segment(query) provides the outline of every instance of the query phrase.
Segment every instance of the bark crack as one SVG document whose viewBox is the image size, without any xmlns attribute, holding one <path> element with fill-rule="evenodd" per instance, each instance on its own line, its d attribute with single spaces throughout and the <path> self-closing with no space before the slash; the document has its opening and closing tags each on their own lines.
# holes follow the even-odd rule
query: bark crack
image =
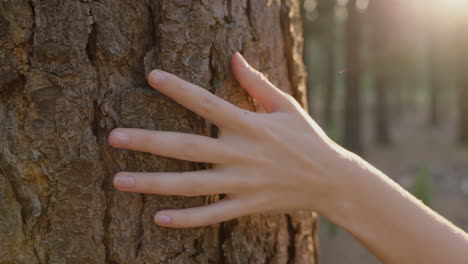
<svg viewBox="0 0 468 264">
<path fill-rule="evenodd" d="M 105 255 L 105 262 L 108 263 L 112 263 L 110 250 L 108 246 L 110 242 L 109 241 L 110 239 L 108 238 L 110 221 L 110 211 L 109 213 L 110 205 L 110 198 L 108 197 L 107 190 L 106 186 L 109 184 L 109 180 L 106 180 L 110 178 L 109 172 L 108 174 L 107 172 L 105 178 L 103 181 L 101 185 L 101 189 L 103 192 L 105 196 L 105 204 L 103 220 L 103 228 L 104 234 L 101 242 L 104 247 Z M 106 167 L 106 162 L 104 160 L 103 162 L 102 162 Z M 110 171 L 107 168 L 106 169 L 106 171 Z"/>
<path fill-rule="evenodd" d="M 232 23 L 233 22 L 232 9 L 232 0 L 227 0 L 227 7 L 228 15 L 224 17 L 224 21 L 228 24 Z"/>
<path fill-rule="evenodd" d="M 142 250 L 142 246 L 144 233 L 143 223 L 143 219 L 144 205 L 146 202 L 145 195 L 142 194 L 140 195 L 142 204 L 140 211 L 140 215 L 139 213 L 140 219 L 138 239 L 136 246 L 135 253 L 135 258 L 138 259 L 139 259 L 141 250 Z"/>
<path fill-rule="evenodd" d="M 7 184 L 9 185 L 14 201 L 18 204 L 19 209 L 19 213 L 21 220 L 21 230 L 26 238 L 27 236 L 28 238 L 24 240 L 29 240 L 30 233 L 27 230 L 27 225 L 26 227 L 27 222 L 26 209 L 22 202 L 25 200 L 20 197 L 20 192 L 17 188 L 17 187 L 14 183 L 10 178 L 6 170 L 2 165 L 2 164 L 7 162 L 5 161 L 4 163 L 4 157 L 0 156 L 0 174 L 4 176 Z M 29 245 L 34 256 L 32 257 L 36 258 L 36 263 L 40 263 L 41 262 L 35 246 L 34 243 L 31 245 Z"/>
<path fill-rule="evenodd" d="M 259 38 L 258 33 L 253 23 L 252 18 L 252 11 L 251 4 L 252 4 L 251 0 L 247 0 L 246 9 L 246 14 L 250 29 L 253 41 L 257 41 Z"/>
<path fill-rule="evenodd" d="M 219 264 L 225 264 L 226 262 L 226 256 L 225 254 L 223 245 L 224 245 L 226 239 L 226 235 L 225 233 L 226 231 L 224 222 L 223 222 L 219 224 L 218 237 L 219 258 Z"/>
<path fill-rule="evenodd" d="M 289 238 L 288 253 L 288 263 L 294 263 L 296 254 L 295 239 L 295 235 L 296 231 L 294 227 L 293 222 L 291 215 L 287 214 L 286 215 L 287 225 Z"/>
<path fill-rule="evenodd" d="M 93 68 L 95 68 L 96 72 L 97 72 L 96 64 L 97 54 L 97 25 L 94 21 L 91 27 L 91 31 L 88 36 L 88 39 L 86 47 L 86 52 L 90 63 Z"/>
<path fill-rule="evenodd" d="M 304 98 L 305 89 L 303 87 L 306 73 L 305 72 L 303 62 L 299 59 L 295 58 L 295 53 L 299 51 L 299 49 L 303 49 L 302 42 L 302 29 L 298 24 L 291 16 L 291 13 L 299 13 L 295 15 L 300 17 L 300 11 L 295 5 L 296 3 L 290 0 L 281 0 L 280 17 L 280 22 L 284 45 L 284 55 L 287 64 L 288 80 L 290 84 L 291 94 L 306 110 L 307 108 L 307 102 Z M 291 29 L 291 27 L 295 27 L 295 29 Z"/>
<path fill-rule="evenodd" d="M 103 194 L 104 212 L 102 218 L 102 226 L 104 233 L 100 241 L 101 245 L 104 249 L 104 257 L 106 263 L 114 263 L 111 259 L 111 254 L 108 246 L 110 242 L 108 237 L 110 221 L 109 209 L 110 207 L 110 200 L 107 188 L 111 176 L 109 173 L 109 167 L 105 159 L 107 152 L 103 147 L 104 145 L 102 136 L 103 132 L 100 125 L 102 119 L 104 115 L 99 102 L 99 92 L 102 86 L 101 80 L 99 74 L 99 69 L 97 65 L 97 56 L 98 48 L 97 44 L 98 26 L 94 19 L 92 9 L 92 5 L 89 8 L 89 14 L 92 20 L 91 29 L 88 35 L 85 51 L 89 61 L 89 64 L 95 72 L 96 90 L 94 94 L 92 118 L 91 117 L 90 127 L 91 131 L 95 138 L 95 142 L 100 153 L 98 163 L 102 166 L 104 175 L 101 183 L 100 184 L 100 188 Z"/>
<path fill-rule="evenodd" d="M 319 255 L 320 249 L 319 245 L 318 232 L 318 227 L 319 223 L 318 222 L 319 220 L 316 214 L 314 213 L 312 213 L 312 218 L 313 222 L 312 227 L 311 233 L 312 231 L 312 235 L 314 250 L 313 252 L 314 264 L 318 264 L 319 262 Z"/>
<path fill-rule="evenodd" d="M 284 45 L 285 43 L 284 55 L 286 60 L 288 76 L 287 77 L 289 82 L 291 86 L 291 93 L 294 98 L 298 99 L 297 94 L 297 89 L 294 88 L 295 83 L 292 77 L 294 72 L 291 66 L 291 62 L 292 50 L 293 46 L 291 40 L 289 29 L 290 25 L 289 16 L 290 8 L 288 4 L 288 0 L 281 0 L 282 4 L 280 10 L 280 22 Z"/>
<path fill-rule="evenodd" d="M 30 42 L 31 46 L 31 52 L 34 56 L 34 49 L 35 47 L 34 42 L 36 27 L 37 26 L 36 21 L 36 13 L 34 0 L 29 0 L 29 5 L 31 6 L 32 16 L 32 20 L 31 35 L 30 39 L 31 38 Z"/>
<path fill-rule="evenodd" d="M 152 6 L 150 5 L 148 6 L 149 18 L 150 22 L 149 25 L 150 29 L 149 31 L 151 32 L 150 37 L 152 38 L 152 42 L 154 46 L 155 45 L 158 43 L 156 33 L 157 30 L 156 23 L 155 19 L 156 21 L 155 11 L 154 11 Z"/>
<path fill-rule="evenodd" d="M 1 164 L 1 158 L 0 160 L 0 170 L 1 174 L 3 174 L 6 180 L 6 181 L 10 187 L 14 200 L 19 204 L 20 208 L 20 213 L 22 221 L 23 231 L 23 232 L 27 231 L 25 229 L 24 223 L 25 225 L 26 221 L 24 214 L 24 208 L 22 204 L 20 202 L 19 195 L 17 194 L 18 192 L 12 182 L 5 170 Z"/>
</svg>

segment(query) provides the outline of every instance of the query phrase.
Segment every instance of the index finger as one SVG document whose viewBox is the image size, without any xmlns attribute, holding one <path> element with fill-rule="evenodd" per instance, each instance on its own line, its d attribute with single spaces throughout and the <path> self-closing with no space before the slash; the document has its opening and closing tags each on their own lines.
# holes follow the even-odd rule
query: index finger
<svg viewBox="0 0 468 264">
<path fill-rule="evenodd" d="M 226 127 L 237 128 L 246 122 L 245 116 L 250 113 L 218 97 L 207 90 L 195 85 L 169 73 L 158 70 L 153 70 L 148 77 L 148 81 L 151 86 L 174 100 L 180 104 L 205 118 L 220 127 Z"/>
</svg>

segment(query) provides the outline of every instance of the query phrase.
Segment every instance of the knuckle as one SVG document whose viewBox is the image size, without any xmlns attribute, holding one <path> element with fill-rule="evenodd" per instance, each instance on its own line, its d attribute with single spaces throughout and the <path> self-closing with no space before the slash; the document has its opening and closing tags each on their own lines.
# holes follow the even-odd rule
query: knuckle
<svg viewBox="0 0 468 264">
<path fill-rule="evenodd" d="M 230 149 L 227 149 L 222 155 L 222 159 L 227 163 L 241 163 L 248 159 L 249 154 L 248 154 L 240 148 L 234 148 Z"/>
<path fill-rule="evenodd" d="M 200 149 L 200 146 L 198 142 L 194 141 L 186 141 L 188 142 L 183 142 L 181 143 L 179 152 L 182 159 L 187 160 L 192 160 L 196 158 L 196 153 L 198 153 Z"/>
<path fill-rule="evenodd" d="M 246 111 L 242 116 L 240 122 L 242 125 L 242 130 L 248 132 L 249 134 L 262 136 L 266 125 L 265 118 L 261 116 L 257 113 L 254 113 Z"/>
<path fill-rule="evenodd" d="M 272 163 L 271 162 L 271 161 L 263 151 L 254 151 L 256 152 L 252 152 L 245 155 L 245 159 L 246 163 L 252 165 L 250 166 L 262 167 L 267 166 Z M 254 178 L 254 176 L 251 177 Z"/>
<path fill-rule="evenodd" d="M 289 101 L 293 101 L 296 100 L 293 96 L 283 91 L 280 92 L 282 93 L 284 98 Z"/>
<path fill-rule="evenodd" d="M 216 100 L 217 98 L 212 95 L 208 93 L 201 95 L 200 102 L 200 106 L 199 104 L 200 110 L 204 113 L 210 113 L 216 111 L 216 110 L 218 106 L 218 100 Z"/>
<path fill-rule="evenodd" d="M 159 193 L 159 191 L 161 188 L 161 182 L 160 178 L 156 177 L 151 177 L 151 178 L 146 180 L 144 184 L 148 189 L 151 193 Z"/>
<path fill-rule="evenodd" d="M 201 224 L 202 225 L 211 225 L 216 224 L 222 222 L 223 222 L 224 219 L 222 215 L 218 214 L 213 214 L 215 215 L 210 215 L 205 219 L 204 220 Z"/>
<path fill-rule="evenodd" d="M 285 99 L 286 99 L 291 102 L 294 102 L 295 100 L 295 98 L 291 95 L 287 93 L 285 93 L 283 92 Z"/>
<path fill-rule="evenodd" d="M 267 212 L 272 210 L 273 206 L 272 200 L 270 199 L 269 199 L 268 195 L 263 195 L 259 197 L 253 203 L 257 208 L 261 208 L 260 210 L 264 212 Z"/>
<path fill-rule="evenodd" d="M 277 140 L 281 140 L 278 135 L 277 130 L 277 129 L 273 123 L 272 122 L 264 121 L 266 122 L 262 122 L 257 128 L 259 135 L 263 138 L 270 141 L 272 140 L 276 141 Z"/>
<path fill-rule="evenodd" d="M 226 180 L 225 189 L 233 190 L 235 192 L 245 192 L 258 191 L 263 189 L 267 182 L 267 179 L 258 173 L 245 173 L 237 174 L 237 173 L 229 176 Z"/>
<path fill-rule="evenodd" d="M 252 112 L 242 109 L 238 112 L 238 114 L 236 120 L 238 124 L 241 129 L 250 131 L 251 130 L 255 130 L 256 126 L 257 128 L 256 120 L 252 114 Z"/>
<path fill-rule="evenodd" d="M 195 178 L 187 178 L 189 179 L 185 179 L 183 191 L 183 195 L 189 197 L 199 196 L 200 195 L 198 190 L 199 190 L 200 185 L 197 179 Z"/>
<path fill-rule="evenodd" d="M 261 176 L 257 175 L 253 175 L 249 177 L 244 177 L 243 176 L 244 180 L 240 182 L 247 190 L 257 191 L 263 188 L 265 184 L 265 180 Z"/>
<path fill-rule="evenodd" d="M 284 93 L 285 103 L 285 104 L 289 110 L 292 110 L 297 108 L 298 107 L 298 103 L 296 99 L 291 95 L 286 93 Z"/>
<path fill-rule="evenodd" d="M 261 72 L 257 70 L 254 70 L 254 73 L 259 80 L 266 82 L 268 82 L 268 78 Z"/>
</svg>

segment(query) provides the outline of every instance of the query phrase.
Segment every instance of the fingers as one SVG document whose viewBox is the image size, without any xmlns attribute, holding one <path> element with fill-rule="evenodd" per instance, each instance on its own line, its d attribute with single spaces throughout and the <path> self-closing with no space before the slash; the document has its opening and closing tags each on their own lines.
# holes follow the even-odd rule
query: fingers
<svg viewBox="0 0 468 264">
<path fill-rule="evenodd" d="M 168 96 L 185 107 L 195 112 L 219 126 L 235 128 L 241 126 L 245 121 L 245 115 L 246 111 L 241 109 L 222 99 L 214 95 L 205 89 L 202 88 L 183 80 L 169 73 L 157 70 L 154 70 L 149 74 L 148 79 L 149 84 L 154 88 Z"/>
<path fill-rule="evenodd" d="M 196 162 L 215 163 L 222 163 L 235 160 L 242 155 L 236 153 L 234 149 L 223 144 L 220 140 L 213 138 L 198 135 L 173 132 L 157 131 L 153 131 L 140 129 L 118 128 L 112 131 L 109 136 L 109 142 L 112 146 L 132 150 L 146 152 L 167 157 Z"/>
<path fill-rule="evenodd" d="M 220 172 L 212 170 L 202 170 L 202 171 L 167 173 L 154 173 L 132 172 L 119 172 L 114 178 L 113 184 L 118 190 L 130 192 L 165 195 L 194 196 L 198 196 L 225 193 L 229 193 L 240 188 L 240 184 L 232 176 L 224 175 Z"/>
<path fill-rule="evenodd" d="M 197 227 L 215 224 L 248 214 L 249 205 L 243 200 L 237 199 L 226 199 L 226 198 L 215 203 L 204 206 L 186 209 L 166 210 L 160 211 L 156 214 L 154 219 L 156 224 L 167 227 L 180 228 L 184 228 Z"/>
<path fill-rule="evenodd" d="M 277 88 L 271 83 L 259 72 L 250 66 L 240 53 L 236 52 L 233 56 L 232 61 L 232 67 L 234 74 L 242 87 L 268 112 L 273 112 L 281 110 L 286 110 L 290 109 L 292 104 L 286 96 L 286 94 Z"/>
</svg>

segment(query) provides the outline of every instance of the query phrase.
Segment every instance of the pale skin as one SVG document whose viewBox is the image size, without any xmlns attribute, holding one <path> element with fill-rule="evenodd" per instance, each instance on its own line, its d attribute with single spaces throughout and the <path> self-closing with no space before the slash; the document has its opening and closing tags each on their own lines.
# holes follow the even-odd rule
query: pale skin
<svg viewBox="0 0 468 264">
<path fill-rule="evenodd" d="M 180 104 L 217 125 L 220 131 L 218 138 L 172 132 L 154 131 L 140 129 L 118 128 L 112 131 L 109 137 L 110 144 L 115 147 L 151 153 L 177 159 L 214 164 L 211 169 L 181 173 L 119 172 L 114 179 L 114 186 L 120 191 L 166 195 L 193 196 L 225 194 L 225 198 L 217 202 L 196 208 L 165 210 L 156 213 L 154 219 L 156 224 L 167 227 L 186 228 L 210 225 L 251 214 L 271 212 L 287 212 L 298 209 L 312 209 L 347 230 L 384 263 L 468 263 L 468 235 L 450 222 L 427 207 L 384 174 L 359 157 L 334 143 L 292 97 L 279 90 L 249 64 L 237 53 L 232 56 L 232 70 L 239 83 L 264 109 L 263 113 L 250 112 L 233 105 L 202 88 L 185 81 L 169 73 L 157 70 L 151 72 L 147 79 L 151 86 Z"/>
</svg>

